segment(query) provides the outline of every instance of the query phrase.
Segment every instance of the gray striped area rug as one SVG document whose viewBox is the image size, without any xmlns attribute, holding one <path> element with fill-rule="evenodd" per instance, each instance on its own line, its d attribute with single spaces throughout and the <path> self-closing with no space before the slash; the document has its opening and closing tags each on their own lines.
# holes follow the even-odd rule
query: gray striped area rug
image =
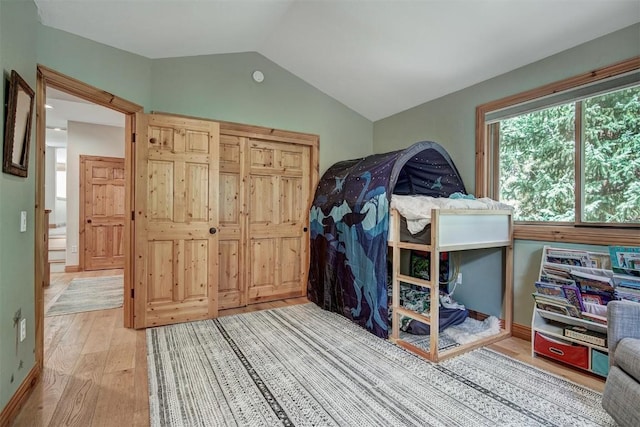
<svg viewBox="0 0 640 427">
<path fill-rule="evenodd" d="M 477 350 L 438 364 L 433 364 L 367 332 L 341 316 L 322 310 L 312 303 L 284 308 L 237 315 L 216 319 L 148 329 L 147 339 L 151 426 L 512 426 L 580 426 L 613 425 L 613 420 L 602 410 L 600 394 L 487 349 Z"/>
<path fill-rule="evenodd" d="M 91 311 L 109 309 L 121 307 L 123 303 L 124 284 L 122 275 L 117 276 L 98 277 L 88 278 L 77 278 L 72 280 L 64 291 L 59 296 L 52 306 L 46 311 L 46 317 Z"/>
</svg>

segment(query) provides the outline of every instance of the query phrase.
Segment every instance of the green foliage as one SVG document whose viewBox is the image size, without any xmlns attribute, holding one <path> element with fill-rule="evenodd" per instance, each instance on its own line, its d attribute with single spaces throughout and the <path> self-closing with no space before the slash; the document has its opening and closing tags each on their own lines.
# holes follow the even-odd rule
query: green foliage
<svg viewBox="0 0 640 427">
<path fill-rule="evenodd" d="M 500 121 L 500 200 L 516 206 L 515 219 L 525 221 L 549 221 L 574 222 L 576 201 L 575 186 L 575 103 L 570 103 Z M 595 97 L 582 101 L 583 179 L 583 221 L 590 222 L 623 223 L 640 222 L 640 86 Z"/>
</svg>

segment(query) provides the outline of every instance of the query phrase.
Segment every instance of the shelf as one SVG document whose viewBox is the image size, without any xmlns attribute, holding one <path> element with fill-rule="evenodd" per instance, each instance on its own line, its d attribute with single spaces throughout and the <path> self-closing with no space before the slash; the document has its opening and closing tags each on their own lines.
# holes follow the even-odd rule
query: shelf
<svg viewBox="0 0 640 427">
<path fill-rule="evenodd" d="M 536 308 L 535 310 L 540 314 L 540 316 L 546 319 L 554 321 L 561 323 L 568 324 L 576 326 L 582 326 L 590 330 L 606 334 L 607 332 L 607 325 L 600 324 L 582 319 L 542 310 Z"/>
<path fill-rule="evenodd" d="M 536 318 L 534 313 L 533 331 L 541 332 L 546 335 L 561 339 L 568 342 L 571 342 L 582 345 L 587 347 L 594 348 L 604 353 L 608 353 L 608 348 L 600 346 L 580 340 L 565 336 L 563 327 L 554 323 L 546 322 L 542 317 L 542 310 L 535 310 L 540 317 L 541 318 Z"/>
<path fill-rule="evenodd" d="M 534 308 L 531 326 L 532 334 L 532 356 L 540 355 L 554 359 L 573 367 L 606 377 L 608 370 L 607 356 L 608 350 L 607 346 L 600 346 L 564 335 L 564 328 L 569 325 L 582 327 L 594 332 L 607 335 L 607 325 L 584 319 L 539 309 L 534 303 Z M 575 270 L 590 274 L 611 278 L 613 274 L 611 270 L 592 267 L 586 267 L 546 262 L 546 255 L 550 250 L 584 252 L 588 252 L 593 259 L 605 258 L 608 254 L 586 251 L 578 251 L 567 248 L 556 248 L 545 246 L 543 250 L 540 266 L 540 278 L 545 267 L 567 271 Z M 550 343 L 550 340 L 558 340 L 557 344 Z M 597 265 L 605 265 L 604 260 Z"/>
</svg>

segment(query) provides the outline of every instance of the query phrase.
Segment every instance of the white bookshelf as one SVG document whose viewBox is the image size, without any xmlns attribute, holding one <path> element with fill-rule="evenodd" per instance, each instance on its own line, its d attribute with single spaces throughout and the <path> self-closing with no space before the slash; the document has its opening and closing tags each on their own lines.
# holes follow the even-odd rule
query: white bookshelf
<svg viewBox="0 0 640 427">
<path fill-rule="evenodd" d="M 564 364 L 602 376 L 606 376 L 608 369 L 608 350 L 606 346 L 600 346 L 564 335 L 564 327 L 570 325 L 583 327 L 589 330 L 607 335 L 607 325 L 579 318 L 542 310 L 536 307 L 535 300 L 531 326 L 532 336 L 532 356 L 542 356 L 556 360 Z M 546 254 L 549 249 L 559 249 L 545 246 L 542 255 L 539 278 L 542 274 L 543 268 L 546 265 L 569 270 L 577 270 L 587 273 L 611 278 L 613 274 L 611 270 L 600 268 L 569 266 L 569 265 L 545 263 Z M 589 252 L 600 257 L 608 257 L 608 254 Z"/>
</svg>

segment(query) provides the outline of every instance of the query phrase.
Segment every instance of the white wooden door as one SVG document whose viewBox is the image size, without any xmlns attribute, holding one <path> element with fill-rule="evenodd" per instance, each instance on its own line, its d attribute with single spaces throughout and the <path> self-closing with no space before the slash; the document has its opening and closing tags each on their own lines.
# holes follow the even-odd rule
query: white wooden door
<svg viewBox="0 0 640 427">
<path fill-rule="evenodd" d="M 135 327 L 140 328 L 216 317 L 218 312 L 217 284 L 218 272 L 218 223 L 219 125 L 214 122 L 160 115 L 139 114 L 136 118 L 135 226 Z"/>
</svg>

